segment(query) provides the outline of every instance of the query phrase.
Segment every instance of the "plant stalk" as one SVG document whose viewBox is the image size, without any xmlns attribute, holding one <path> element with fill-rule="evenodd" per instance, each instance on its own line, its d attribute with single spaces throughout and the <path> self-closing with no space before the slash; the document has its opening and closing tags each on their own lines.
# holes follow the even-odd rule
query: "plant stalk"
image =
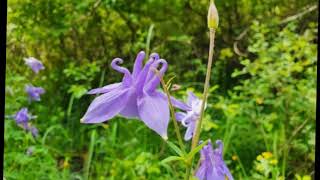
<svg viewBox="0 0 320 180">
<path fill-rule="evenodd" d="M 210 29 L 209 28 L 210 32 L 209 31 L 210 37 L 209 54 L 205 82 L 203 94 L 203 100 L 201 106 L 200 116 L 198 120 L 196 122 L 195 130 L 192 140 L 191 152 L 196 147 L 199 141 L 201 130 L 202 121 L 204 114 L 204 109 L 207 99 L 209 87 L 209 85 L 211 74 L 211 69 L 213 61 L 214 40 L 215 36 L 215 29 L 211 28 Z M 187 171 L 186 178 L 184 179 L 189 180 L 190 174 L 192 171 L 192 165 L 191 163 L 193 159 L 192 157 L 187 164 L 190 167 L 186 167 L 190 170 Z"/>
<path fill-rule="evenodd" d="M 89 180 L 90 172 L 90 167 L 92 159 L 92 158 L 94 151 L 95 142 L 96 134 L 96 130 L 94 130 L 91 132 L 91 136 L 89 150 L 87 160 L 85 165 L 84 174 L 84 178 L 85 180 Z"/>
<path fill-rule="evenodd" d="M 154 70 L 156 74 L 159 78 L 165 93 L 167 95 L 170 111 L 172 120 L 173 120 L 174 127 L 176 135 L 177 136 L 179 145 L 183 152 L 185 152 L 185 147 L 183 143 L 182 138 L 177 121 L 176 121 L 174 108 L 171 101 L 171 96 L 167 86 L 164 81 L 159 72 L 157 69 L 154 69 Z"/>
<path fill-rule="evenodd" d="M 210 78 L 211 76 L 211 70 L 213 59 L 214 40 L 215 36 L 215 30 L 212 28 L 210 28 L 210 38 L 209 55 L 208 60 L 207 71 L 206 76 L 204 89 L 203 96 L 203 100 L 201 106 L 200 116 L 198 120 L 197 122 L 196 120 L 196 127 L 194 135 L 192 139 L 192 145 L 191 149 L 193 150 L 197 145 L 198 144 L 200 135 L 201 129 L 202 120 L 204 115 L 204 109 L 206 102 L 208 94 Z"/>
<path fill-rule="evenodd" d="M 186 170 L 185 180 L 189 180 L 189 179 L 191 172 L 191 165 L 187 165 Z"/>
</svg>

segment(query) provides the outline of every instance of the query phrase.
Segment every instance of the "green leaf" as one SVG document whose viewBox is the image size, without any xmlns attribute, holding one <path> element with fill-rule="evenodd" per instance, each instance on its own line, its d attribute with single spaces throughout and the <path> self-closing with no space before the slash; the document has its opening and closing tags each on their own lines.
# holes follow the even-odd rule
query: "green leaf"
<svg viewBox="0 0 320 180">
<path fill-rule="evenodd" d="M 79 98 L 78 99 L 84 95 L 85 93 L 86 95 L 87 90 L 84 86 L 80 85 L 71 85 L 70 90 L 69 88 L 68 92 L 73 94 L 75 97 L 75 98 Z"/>
<path fill-rule="evenodd" d="M 168 88 L 171 84 L 173 80 L 176 76 L 175 75 L 169 79 L 166 83 L 166 85 Z M 170 89 L 169 87 L 168 89 Z"/>
<path fill-rule="evenodd" d="M 204 146 L 208 143 L 209 140 L 206 140 L 206 141 L 202 143 L 199 145 L 186 155 L 185 159 L 189 159 L 193 158 L 194 155 L 200 151 L 203 147 Z"/>
<path fill-rule="evenodd" d="M 183 157 L 175 156 L 170 156 L 166 158 L 159 163 L 165 163 L 163 164 L 173 161 L 184 161 L 184 158 Z"/>
<path fill-rule="evenodd" d="M 173 143 L 169 141 L 167 141 L 167 143 L 171 149 L 175 151 L 179 156 L 184 156 L 185 155 L 181 149 Z"/>
</svg>

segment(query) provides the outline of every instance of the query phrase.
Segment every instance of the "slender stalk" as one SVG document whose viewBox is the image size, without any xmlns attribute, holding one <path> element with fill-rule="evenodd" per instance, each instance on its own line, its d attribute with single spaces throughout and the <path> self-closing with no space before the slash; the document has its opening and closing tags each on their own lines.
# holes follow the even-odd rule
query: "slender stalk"
<svg viewBox="0 0 320 180">
<path fill-rule="evenodd" d="M 176 121 L 174 108 L 171 101 L 171 96 L 169 92 L 168 88 L 160 74 L 158 70 L 156 69 L 154 69 L 154 71 L 159 78 L 165 93 L 167 95 L 170 111 L 172 120 L 173 120 L 174 127 L 176 135 L 177 136 L 179 145 L 183 152 L 185 152 L 185 148 L 183 143 L 182 138 L 177 121 Z"/>
<path fill-rule="evenodd" d="M 90 166 L 94 150 L 95 142 L 96 130 L 93 130 L 91 133 L 90 145 L 89 149 L 88 156 L 85 166 L 85 170 L 84 175 L 85 180 L 89 180 L 90 170 Z"/>
<path fill-rule="evenodd" d="M 240 168 L 244 177 L 246 177 L 243 179 L 248 179 L 248 176 L 245 170 L 240 158 L 235 149 L 233 147 L 231 148 L 234 153 L 237 157 L 238 159 L 237 160 L 240 166 Z"/>
<path fill-rule="evenodd" d="M 94 130 L 91 132 L 91 136 L 89 149 L 88 156 L 85 166 L 85 170 L 84 174 L 85 180 L 89 180 L 90 172 L 90 167 L 94 150 L 96 135 L 96 130 Z M 104 68 L 101 74 L 99 83 L 99 87 L 101 87 L 103 84 L 106 71 L 106 68 Z M 97 97 L 99 94 L 96 95 L 96 96 Z"/>
<path fill-rule="evenodd" d="M 75 133 L 74 126 L 75 125 L 71 118 L 72 109 L 75 96 L 73 95 L 75 94 L 72 94 L 69 100 L 68 106 L 67 108 L 67 112 L 66 116 L 67 114 L 68 126 L 70 126 L 72 136 L 74 137 L 74 131 Z M 74 149 L 73 146 L 74 148 L 74 142 L 73 140 L 70 144 L 71 147 L 69 148 Z"/>
<path fill-rule="evenodd" d="M 185 177 L 185 180 L 189 180 L 189 179 L 191 172 L 191 167 L 190 169 L 191 165 L 187 165 Z"/>
<path fill-rule="evenodd" d="M 150 49 L 150 44 L 153 31 L 154 27 L 154 24 L 151 24 L 149 28 L 147 37 L 146 46 L 146 57 L 149 57 Z"/>
<path fill-rule="evenodd" d="M 170 97 L 171 97 L 167 86 L 166 85 L 158 70 L 155 70 L 156 73 L 159 77 L 164 90 L 167 96 L 169 105 L 172 118 L 175 130 L 176 135 L 178 139 L 179 145 L 183 152 L 186 152 L 185 149 L 182 139 L 182 138 L 175 116 L 174 108 L 171 101 Z M 186 170 L 186 180 L 187 180 L 190 174 L 190 170 L 189 165 L 187 165 Z"/>
<path fill-rule="evenodd" d="M 204 109 L 206 102 L 208 94 L 210 78 L 211 76 L 211 70 L 213 59 L 214 42 L 215 34 L 215 29 L 211 28 L 210 29 L 210 38 L 209 53 L 207 69 L 206 75 L 204 88 L 203 95 L 203 100 L 201 106 L 200 116 L 198 120 L 196 123 L 194 135 L 192 139 L 192 142 L 191 151 L 196 147 L 199 141 L 201 129 L 202 121 L 204 114 Z M 190 174 L 192 170 L 192 166 L 191 161 L 192 163 L 193 158 L 190 158 L 189 162 L 186 164 L 190 167 L 186 167 L 190 170 L 187 171 L 186 178 L 184 179 L 189 180 Z"/>
<path fill-rule="evenodd" d="M 208 94 L 210 78 L 211 76 L 211 70 L 213 59 L 214 40 L 215 36 L 215 30 L 212 28 L 210 28 L 210 38 L 209 55 L 208 60 L 207 71 L 206 76 L 204 89 L 203 96 L 203 100 L 201 106 L 200 117 L 198 121 L 196 121 L 196 127 L 194 135 L 192 141 L 192 150 L 196 147 L 199 141 L 200 134 L 201 130 L 201 126 L 204 113 L 204 109 L 206 102 Z"/>
</svg>

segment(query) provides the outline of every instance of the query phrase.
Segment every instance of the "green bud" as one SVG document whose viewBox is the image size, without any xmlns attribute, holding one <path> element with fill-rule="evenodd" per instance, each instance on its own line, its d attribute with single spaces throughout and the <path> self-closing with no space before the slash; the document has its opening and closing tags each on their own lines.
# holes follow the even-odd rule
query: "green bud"
<svg viewBox="0 0 320 180">
<path fill-rule="evenodd" d="M 213 0 L 211 0 L 210 3 L 210 5 L 208 11 L 208 15 L 207 19 L 208 23 L 208 28 L 211 29 L 211 28 L 216 29 L 218 28 L 219 20 L 218 12 L 215 5 Z"/>
</svg>

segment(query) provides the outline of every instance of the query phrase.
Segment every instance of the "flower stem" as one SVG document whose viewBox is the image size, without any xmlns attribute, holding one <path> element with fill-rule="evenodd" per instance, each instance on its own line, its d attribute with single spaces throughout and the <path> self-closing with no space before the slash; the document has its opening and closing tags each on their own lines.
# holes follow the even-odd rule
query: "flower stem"
<svg viewBox="0 0 320 180">
<path fill-rule="evenodd" d="M 196 121 L 196 127 L 194 135 L 192 141 L 192 145 L 191 149 L 193 150 L 197 145 L 198 144 L 201 130 L 201 126 L 204 113 L 204 109 L 206 102 L 208 94 L 210 78 L 211 76 L 211 70 L 213 59 L 214 40 L 215 36 L 215 30 L 212 28 L 210 28 L 210 38 L 209 55 L 208 60 L 207 71 L 206 76 L 204 89 L 203 96 L 203 100 L 201 106 L 200 117 L 198 121 Z"/>
<path fill-rule="evenodd" d="M 174 108 L 171 101 L 171 96 L 167 86 L 162 77 L 157 69 L 154 69 L 154 70 L 156 74 L 159 78 L 162 85 L 164 91 L 167 96 L 170 110 L 172 120 L 173 120 L 174 127 L 176 135 L 178 139 L 178 141 L 180 148 L 184 153 L 185 151 L 185 147 L 183 143 L 182 138 L 177 121 L 176 121 Z"/>
<path fill-rule="evenodd" d="M 190 168 L 191 164 L 190 166 L 188 164 L 186 168 L 185 180 L 189 180 L 189 179 L 191 172 L 191 166 Z"/>
<path fill-rule="evenodd" d="M 149 28 L 147 37 L 146 46 L 146 57 L 149 57 L 150 47 L 151 38 L 153 33 L 154 25 L 155 24 L 151 24 Z"/>
<path fill-rule="evenodd" d="M 90 145 L 89 148 L 88 157 L 87 157 L 85 166 L 84 171 L 84 179 L 87 180 L 89 179 L 90 173 L 90 167 L 92 159 L 92 158 L 94 151 L 95 142 L 96 136 L 96 130 L 93 130 L 91 133 Z"/>
<path fill-rule="evenodd" d="M 196 147 L 199 141 L 201 130 L 202 121 L 204 114 L 204 109 L 206 102 L 208 94 L 210 78 L 211 76 L 211 70 L 213 59 L 214 42 L 215 34 L 215 29 L 211 28 L 210 29 L 210 38 L 209 53 L 207 69 L 206 75 L 204 88 L 203 95 L 203 100 L 201 106 L 200 116 L 198 120 L 196 122 L 195 130 L 192 140 L 191 152 Z M 186 176 L 186 180 L 189 180 L 189 177 L 192 170 L 192 165 L 191 163 L 193 159 L 194 158 L 190 158 L 188 164 L 188 169 Z"/>
</svg>

